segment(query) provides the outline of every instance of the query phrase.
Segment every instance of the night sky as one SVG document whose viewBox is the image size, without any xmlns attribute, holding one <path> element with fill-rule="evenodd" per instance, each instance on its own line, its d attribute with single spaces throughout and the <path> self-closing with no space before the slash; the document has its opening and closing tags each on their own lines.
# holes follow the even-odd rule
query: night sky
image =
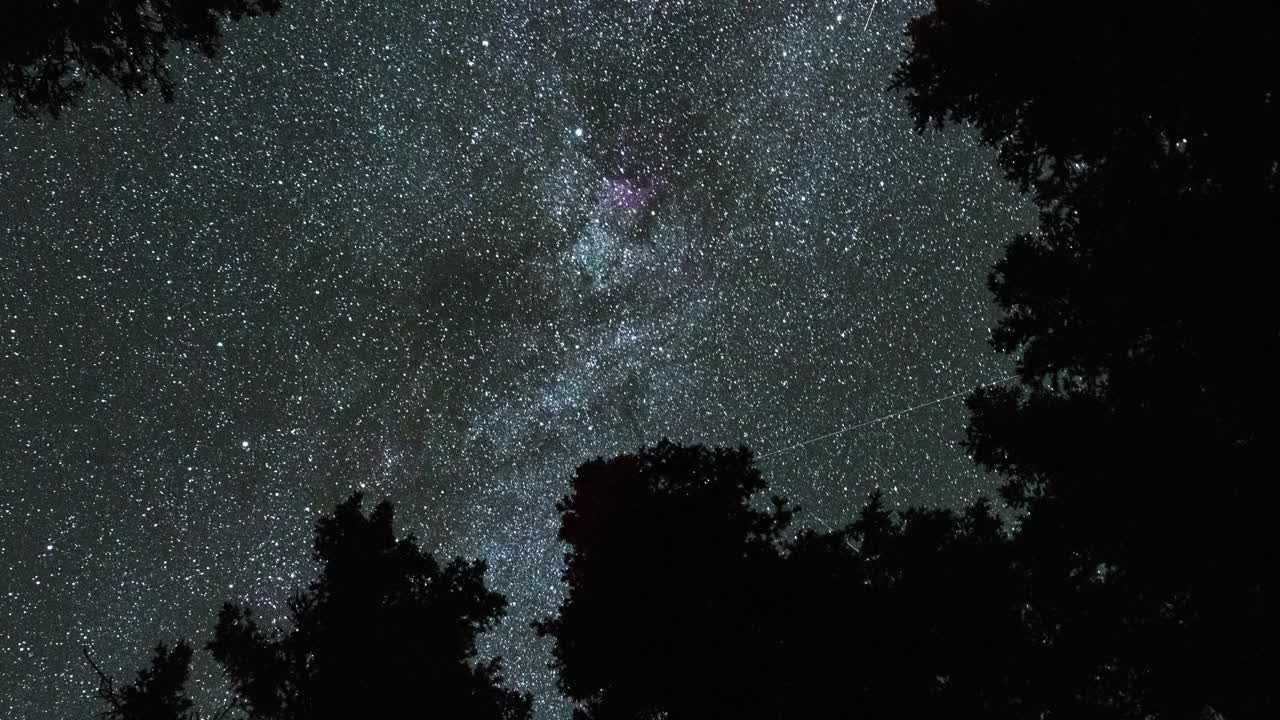
<svg viewBox="0 0 1280 720">
<path fill-rule="evenodd" d="M 124 677 L 142 665 L 157 640 L 206 640 L 221 602 L 243 597 L 279 617 L 287 591 L 311 578 L 311 523 L 356 487 L 396 501 L 400 526 L 434 553 L 488 558 L 490 586 L 510 598 L 509 618 L 484 646 L 505 656 L 514 685 L 537 693 L 540 717 L 565 717 L 530 620 L 551 613 L 560 599 L 556 501 L 581 460 L 628 451 L 660 439 L 754 447 L 773 490 L 801 504 L 805 526 L 843 523 L 876 485 L 891 503 L 961 504 L 994 486 L 956 447 L 967 417 L 960 398 L 780 453 L 779 449 L 1010 375 L 1012 365 L 985 343 L 994 313 L 984 280 L 1006 237 L 1030 224 L 1030 213 L 967 131 L 915 135 L 900 98 L 884 92 L 905 45 L 904 25 L 925 3 L 861 2 L 802 3 L 767 13 L 716 0 L 429 0 L 388 3 L 290 0 L 281 16 L 231 26 L 222 58 L 177 56 L 178 101 L 125 101 L 103 86 L 55 123 L 0 117 L 0 716 L 36 720 L 90 717 L 94 679 L 78 653 L 87 644 L 101 666 Z M 195 693 L 208 700 L 222 683 L 201 655 Z"/>
</svg>

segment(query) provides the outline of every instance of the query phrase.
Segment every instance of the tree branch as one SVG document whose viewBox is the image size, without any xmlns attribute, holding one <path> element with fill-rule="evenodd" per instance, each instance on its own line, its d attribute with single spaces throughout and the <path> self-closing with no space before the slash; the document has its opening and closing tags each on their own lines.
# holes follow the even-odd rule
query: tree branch
<svg viewBox="0 0 1280 720">
<path fill-rule="evenodd" d="M 110 704 L 113 709 L 118 710 L 122 707 L 117 695 L 114 685 L 114 680 L 100 669 L 93 660 L 86 645 L 81 647 L 82 654 L 88 664 L 98 677 L 99 681 L 98 695 L 105 701 Z M 104 712 L 100 714 L 105 717 L 109 715 L 109 712 Z"/>
</svg>

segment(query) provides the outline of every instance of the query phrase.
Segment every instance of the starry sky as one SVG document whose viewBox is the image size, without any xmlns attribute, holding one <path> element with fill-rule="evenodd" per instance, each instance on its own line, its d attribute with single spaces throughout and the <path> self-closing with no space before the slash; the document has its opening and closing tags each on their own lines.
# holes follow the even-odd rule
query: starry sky
<svg viewBox="0 0 1280 720">
<path fill-rule="evenodd" d="M 884 91 L 905 46 L 903 27 L 925 2 L 755 2 L 697 0 L 411 0 L 373 5 L 353 0 L 291 0 L 281 15 L 231 26 L 220 59 L 176 55 L 177 102 L 131 101 L 100 87 L 55 123 L 0 117 L 0 701 L 0 716 L 36 720 L 90 716 L 94 683 L 78 652 L 86 644 L 103 667 L 124 676 L 143 664 L 156 640 L 205 640 L 223 600 L 243 597 L 278 618 L 289 590 L 311 578 L 310 525 L 355 487 L 396 501 L 400 528 L 437 554 L 488 558 L 490 585 L 510 598 L 509 617 L 483 649 L 506 656 L 511 683 L 537 694 L 540 718 L 567 717 L 528 622 L 552 612 L 561 597 L 555 504 L 580 461 L 670 439 L 754 447 L 773 490 L 803 505 L 802 525 L 842 524 L 876 485 L 891 503 L 961 504 L 994 486 L 957 448 L 966 417 L 959 397 L 801 447 L 824 434 L 1010 375 L 1011 364 L 985 344 L 994 312 L 983 282 L 1006 237 L 1030 225 L 1032 215 L 969 132 L 915 134 L 900 98 Z M 222 688 L 210 660 L 199 659 L 194 692 L 205 701 Z"/>
</svg>

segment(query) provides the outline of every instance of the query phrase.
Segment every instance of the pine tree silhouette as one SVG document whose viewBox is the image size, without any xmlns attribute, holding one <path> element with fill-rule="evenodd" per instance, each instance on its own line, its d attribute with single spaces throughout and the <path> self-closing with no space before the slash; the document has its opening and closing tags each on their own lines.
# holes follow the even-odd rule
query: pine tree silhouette
<svg viewBox="0 0 1280 720">
<path fill-rule="evenodd" d="M 392 505 L 384 500 L 367 517 L 361 510 L 362 496 L 357 493 L 316 524 L 315 557 L 323 565 L 320 577 L 290 602 L 292 626 L 287 630 L 262 628 L 253 610 L 233 602 L 223 606 L 209 650 L 223 665 L 243 712 L 251 719 L 318 720 L 359 717 L 432 717 L 505 720 L 527 718 L 531 699 L 503 686 L 500 660 L 478 661 L 476 643 L 479 634 L 494 627 L 504 613 L 505 599 L 484 587 L 485 562 L 456 559 L 442 566 L 418 547 L 413 537 L 395 538 Z"/>
<path fill-rule="evenodd" d="M 185 687 L 189 679 L 192 648 L 185 642 L 179 641 L 171 651 L 164 643 L 157 646 L 149 667 L 138 671 L 136 681 L 132 684 L 117 689 L 114 679 L 102 672 L 91 658 L 87 648 L 82 650 L 86 660 L 97 675 L 99 681 L 98 696 L 109 707 L 99 714 L 103 720 L 199 720 Z"/>
</svg>

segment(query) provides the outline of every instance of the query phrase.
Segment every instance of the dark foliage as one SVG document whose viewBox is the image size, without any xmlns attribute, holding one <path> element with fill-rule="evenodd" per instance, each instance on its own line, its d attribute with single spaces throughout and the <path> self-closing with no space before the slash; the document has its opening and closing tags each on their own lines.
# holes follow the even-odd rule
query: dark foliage
<svg viewBox="0 0 1280 720">
<path fill-rule="evenodd" d="M 954 122 L 975 125 L 1010 177 L 1032 192 L 1042 210 L 1039 230 L 1013 240 L 989 281 L 1004 314 L 992 336 L 996 349 L 1018 355 L 1023 387 L 980 391 L 972 397 L 968 446 L 978 461 L 1005 475 L 1004 497 L 1028 513 L 1019 536 L 1020 551 L 1033 568 L 1033 595 L 1062 662 L 1093 669 L 1073 691 L 1077 697 L 1128 697 L 1131 707 L 1162 717 L 1197 717 L 1210 710 L 1231 718 L 1275 717 L 1280 705 L 1269 671 L 1280 634 L 1274 615 L 1280 536 L 1269 514 L 1278 437 L 1268 414 L 1280 396 L 1272 369 L 1280 329 L 1279 298 L 1272 278 L 1280 154 L 1280 65 L 1271 48 L 1280 20 L 1275 3 L 1021 2 L 1014 0 L 937 0 L 933 12 L 911 23 L 911 52 L 895 76 L 920 127 Z"/>
<path fill-rule="evenodd" d="M 1277 107 L 1272 92 L 1280 80 L 1272 46 L 1280 10 L 1274 3 L 1234 0 L 1216 3 L 1094 0 L 1028 3 L 1011 0 L 935 0 L 933 11 L 910 22 L 911 53 L 895 74 L 895 86 L 903 90 L 918 127 L 951 122 L 975 125 L 984 140 L 998 148 L 1000 162 L 1013 179 L 1040 192 L 1041 200 L 1054 200 L 1103 173 L 1133 171 L 1185 157 L 1188 172 L 1203 177 L 1273 178 L 1280 139 L 1275 134 Z"/>
<path fill-rule="evenodd" d="M 163 644 L 158 645 L 149 667 L 138 671 L 134 684 L 117 688 L 113 679 L 100 670 L 85 649 L 84 656 L 99 678 L 99 696 L 109 707 L 99 715 L 104 720 L 195 720 L 199 717 L 193 710 L 193 703 L 187 695 L 185 687 L 189 678 L 192 649 L 187 643 L 181 641 L 171 650 Z"/>
<path fill-rule="evenodd" d="M 553 638 L 562 689 L 585 718 L 799 717 L 1013 717 L 1016 704 L 1028 693 L 1028 637 L 1022 631 L 1018 576 L 998 520 L 983 503 L 960 515 L 945 511 L 911 511 L 895 519 L 875 496 L 852 526 L 838 533 L 805 533 L 790 542 L 781 538 L 794 512 L 779 498 L 768 511 L 751 507 L 751 496 L 766 487 L 747 450 L 712 450 L 663 443 L 635 454 L 580 465 L 569 496 L 561 502 L 561 538 L 570 544 L 564 576 L 570 590 L 558 616 L 538 624 L 539 631 Z"/>
<path fill-rule="evenodd" d="M 983 501 L 958 514 L 945 510 L 910 510 L 897 514 L 886 511 L 876 493 L 851 526 L 832 534 L 805 533 L 789 545 L 770 605 L 759 610 L 776 622 L 770 633 L 785 651 L 772 657 L 773 672 L 781 681 L 775 706 L 757 717 L 890 717 L 909 718 L 964 717 L 1007 718 L 1032 716 L 1025 710 L 1036 702 L 1038 648 L 1023 628 L 1020 571 L 1011 558 L 1000 521 Z"/>
<path fill-rule="evenodd" d="M 451 718 L 513 720 L 529 716 L 530 698 L 503 687 L 499 660 L 477 661 L 476 639 L 480 633 L 492 628 L 504 613 L 505 599 L 483 586 L 484 563 L 455 560 L 442 566 L 418 548 L 412 536 L 397 540 L 393 528 L 393 507 L 384 500 L 367 517 L 361 510 L 361 495 L 356 494 L 316 524 L 315 557 L 323 566 L 320 577 L 290 602 L 292 625 L 287 631 L 262 627 L 251 609 L 230 602 L 221 610 L 210 652 L 222 663 L 244 713 L 251 719 L 323 720 L 329 718 L 433 716 Z"/>
<path fill-rule="evenodd" d="M 276 13 L 281 0 L 17 0 L 6 5 L 0 28 L 0 82 L 18 114 L 29 116 L 43 114 L 56 115 L 80 95 L 90 80 L 103 80 L 117 86 L 126 96 L 143 93 L 154 87 L 169 101 L 173 98 L 175 84 L 165 60 L 173 46 L 188 45 L 211 57 L 220 50 L 223 21 Z"/>
<path fill-rule="evenodd" d="M 558 505 L 564 519 L 559 537 L 571 546 L 563 576 L 571 589 L 558 617 L 537 625 L 540 632 L 556 638 L 554 651 L 564 692 L 597 717 L 649 717 L 660 710 L 731 716 L 746 711 L 752 698 L 740 692 L 746 684 L 764 682 L 763 667 L 741 668 L 736 663 L 708 662 L 708 658 L 753 657 L 750 606 L 760 582 L 754 571 L 778 555 L 777 539 L 791 518 L 784 502 L 777 499 L 771 511 L 759 511 L 748 505 L 752 493 L 765 487 L 760 474 L 752 467 L 749 452 L 682 447 L 665 442 L 641 453 L 585 463 L 578 468 L 571 494 Z"/>
</svg>

